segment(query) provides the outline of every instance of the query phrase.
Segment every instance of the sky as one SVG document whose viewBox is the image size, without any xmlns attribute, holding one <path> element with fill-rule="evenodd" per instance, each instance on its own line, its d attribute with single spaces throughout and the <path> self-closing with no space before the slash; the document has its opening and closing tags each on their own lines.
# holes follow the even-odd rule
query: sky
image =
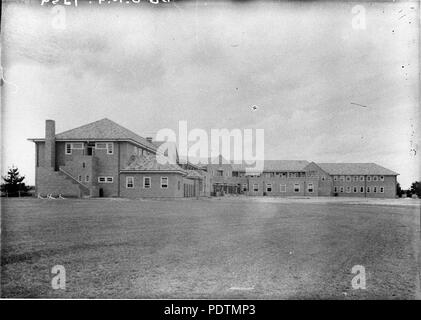
<svg viewBox="0 0 421 320">
<path fill-rule="evenodd" d="M 418 3 L 361 3 L 366 19 L 355 27 L 355 3 L 337 2 L 183 2 L 174 1 L 157 6 L 146 1 L 138 5 L 82 5 L 64 8 L 65 22 L 57 28 L 57 17 L 50 6 L 7 4 L 2 13 L 2 55 L 3 77 L 1 114 L 2 152 L 2 174 L 12 165 L 17 166 L 30 184 L 34 183 L 35 160 L 33 143 L 27 138 L 44 137 L 45 119 L 55 119 L 57 133 L 106 117 L 143 136 L 153 136 L 159 129 L 170 128 L 177 131 L 179 120 L 187 121 L 189 129 L 265 129 L 265 159 L 302 159 L 318 162 L 374 162 L 399 173 L 398 180 L 405 189 L 420 178 L 418 146 L 419 138 Z"/>
</svg>

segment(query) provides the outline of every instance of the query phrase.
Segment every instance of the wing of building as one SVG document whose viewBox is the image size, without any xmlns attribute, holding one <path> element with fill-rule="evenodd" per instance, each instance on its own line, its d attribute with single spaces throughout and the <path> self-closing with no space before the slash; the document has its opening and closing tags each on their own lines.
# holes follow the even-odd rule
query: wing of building
<svg viewBox="0 0 421 320">
<path fill-rule="evenodd" d="M 176 146 L 168 144 L 165 149 L 162 141 L 154 141 L 150 138 L 145 138 L 108 119 L 103 119 L 61 133 L 55 134 L 55 121 L 46 119 L 45 137 L 29 139 L 35 143 L 36 161 L 36 192 L 43 196 L 50 194 L 72 197 L 117 197 L 140 198 L 144 197 L 167 198 L 193 197 L 229 194 L 255 196 L 312 196 L 369 197 L 391 198 L 396 196 L 397 173 L 374 163 L 317 163 L 304 160 L 264 160 L 261 166 L 251 163 L 235 163 L 225 160 L 222 156 L 216 157 L 194 164 L 184 159 L 179 159 Z M 172 150 L 170 156 L 167 150 Z"/>
</svg>

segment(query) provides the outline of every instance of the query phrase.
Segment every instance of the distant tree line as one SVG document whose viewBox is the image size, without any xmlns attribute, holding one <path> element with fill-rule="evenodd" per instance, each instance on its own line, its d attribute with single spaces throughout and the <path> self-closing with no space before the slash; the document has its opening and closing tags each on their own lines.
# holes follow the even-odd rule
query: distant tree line
<svg viewBox="0 0 421 320">
<path fill-rule="evenodd" d="M 405 190 L 401 188 L 400 184 L 398 182 L 396 188 L 397 188 L 396 192 L 399 197 L 411 197 L 414 195 L 418 196 L 418 198 L 421 198 L 421 183 L 420 181 L 416 181 L 412 183 L 410 189 Z"/>
</svg>

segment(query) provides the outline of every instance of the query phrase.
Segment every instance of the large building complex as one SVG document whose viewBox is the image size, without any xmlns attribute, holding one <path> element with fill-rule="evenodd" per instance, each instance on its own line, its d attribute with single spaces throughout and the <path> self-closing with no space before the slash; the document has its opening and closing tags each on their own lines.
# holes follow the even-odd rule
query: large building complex
<svg viewBox="0 0 421 320">
<path fill-rule="evenodd" d="M 46 119 L 45 138 L 30 139 L 36 145 L 36 192 L 40 195 L 57 195 L 77 197 L 177 198 L 182 197 L 194 197 L 229 194 L 243 194 L 251 196 L 323 196 L 391 198 L 396 196 L 397 173 L 373 163 L 317 163 L 304 160 L 264 160 L 263 172 L 250 174 L 246 165 L 227 162 L 220 156 L 216 159 L 199 165 L 179 160 L 177 155 L 175 164 L 161 164 L 156 157 L 160 143 L 148 138 L 144 138 L 108 119 L 103 119 L 56 135 L 55 130 L 55 121 Z"/>
</svg>

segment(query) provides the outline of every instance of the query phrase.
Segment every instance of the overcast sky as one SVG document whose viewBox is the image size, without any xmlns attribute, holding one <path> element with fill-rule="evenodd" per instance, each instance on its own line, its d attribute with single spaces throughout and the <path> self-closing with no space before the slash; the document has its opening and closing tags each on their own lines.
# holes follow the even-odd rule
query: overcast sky
<svg viewBox="0 0 421 320">
<path fill-rule="evenodd" d="M 170 3 L 157 7 L 146 2 L 136 6 L 80 6 L 76 9 L 66 9 L 66 28 L 60 31 L 52 27 L 50 9 L 34 6 L 8 5 L 3 12 L 2 27 L 2 62 L 5 81 L 2 90 L 3 174 L 11 164 L 19 167 L 30 183 L 34 183 L 34 145 L 27 138 L 44 136 L 45 119 L 55 119 L 57 133 L 106 117 L 144 136 L 149 136 L 163 128 L 177 129 L 179 120 L 187 120 L 189 129 L 233 128 L 261 128 L 265 130 L 265 157 L 272 159 L 304 159 L 318 162 L 374 162 L 400 173 L 398 179 L 405 188 L 418 177 L 419 155 L 414 156 L 418 135 L 418 7 L 418 3 L 365 3 L 366 30 L 352 28 L 352 4 L 328 2 L 324 3 L 304 2 L 231 4 L 227 2 L 199 3 Z M 251 111 L 252 104 L 260 107 L 255 111 Z"/>
</svg>

